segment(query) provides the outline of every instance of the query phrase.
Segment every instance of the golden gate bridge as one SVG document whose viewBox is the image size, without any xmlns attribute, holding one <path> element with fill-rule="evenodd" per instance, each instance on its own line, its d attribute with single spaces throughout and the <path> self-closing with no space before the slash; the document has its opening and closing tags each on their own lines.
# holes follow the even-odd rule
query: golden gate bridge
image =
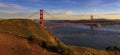
<svg viewBox="0 0 120 55">
<path fill-rule="evenodd" d="M 80 23 L 66 23 L 57 25 L 45 26 L 44 23 L 44 13 L 48 13 L 46 14 L 49 15 L 53 17 L 53 18 L 57 18 L 51 14 L 47 12 L 42 9 L 39 11 L 39 15 L 40 17 L 39 16 L 40 20 L 39 24 L 40 22 L 40 27 L 45 28 L 58 28 L 68 26 L 73 26 L 86 25 L 90 25 L 90 29 L 93 30 L 94 30 L 94 26 L 101 26 L 100 23 L 94 22 L 94 18 L 92 14 L 90 17 L 91 17 L 91 20 L 86 22 Z M 26 17 L 29 18 L 37 14 L 37 12 L 36 12 L 30 16 Z"/>
</svg>

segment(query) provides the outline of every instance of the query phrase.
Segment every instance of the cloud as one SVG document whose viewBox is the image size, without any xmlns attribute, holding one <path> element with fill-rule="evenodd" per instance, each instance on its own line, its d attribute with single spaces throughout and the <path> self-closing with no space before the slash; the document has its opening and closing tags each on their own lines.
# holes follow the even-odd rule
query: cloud
<svg viewBox="0 0 120 55">
<path fill-rule="evenodd" d="M 16 10 L 27 9 L 26 7 L 15 4 L 6 4 L 0 3 L 0 9 L 15 9 Z"/>
<path fill-rule="evenodd" d="M 74 13 L 71 11 L 67 11 L 63 13 L 65 13 L 65 15 L 72 15 Z"/>
<path fill-rule="evenodd" d="M 45 20 L 50 20 L 51 19 L 52 20 L 56 19 L 56 20 L 62 20 L 63 19 L 63 20 L 77 20 L 78 19 L 79 20 L 79 19 L 90 19 L 90 16 L 89 15 L 72 15 L 75 14 L 73 11 L 70 11 L 70 10 L 66 11 L 65 10 L 52 10 L 52 12 L 50 13 L 51 15 L 53 15 L 54 17 L 52 17 L 48 15 L 44 15 Z M 35 10 L 31 10 L 30 12 L 24 11 L 24 12 L 21 12 L 19 11 L 19 12 L 15 11 L 14 12 L 13 11 L 0 11 L 0 16 L 1 16 L 1 18 L 25 18 L 28 17 L 34 13 L 35 13 Z M 99 16 L 95 16 L 95 18 L 98 18 L 99 17 L 99 18 L 111 18 L 111 19 L 114 18 L 114 19 L 117 19 L 120 18 L 120 15 L 117 14 L 112 14 L 111 15 L 109 14 L 109 16 L 108 15 L 99 15 Z M 39 10 L 38 13 L 34 16 L 27 19 L 34 19 L 34 18 L 36 19 L 39 18 Z M 56 13 L 59 14 L 59 15 L 56 15 Z M 58 12 L 61 12 L 61 13 L 58 13 Z M 60 15 L 60 14 L 62 14 Z M 54 11 L 54 12 L 53 12 Z M 62 12 L 61 11 L 62 11 Z M 52 13 L 52 14 L 51 13 Z"/>
<path fill-rule="evenodd" d="M 48 10 L 44 12 L 46 12 L 46 14 L 58 15 L 63 14 L 64 10 Z"/>
<path fill-rule="evenodd" d="M 115 1 L 110 0 L 113 2 L 108 1 L 110 2 L 105 1 L 107 2 L 104 1 L 106 0 L 91 0 L 88 2 L 88 6 L 101 7 L 114 6 L 119 6 L 120 8 L 120 0 L 113 0 Z"/>
<path fill-rule="evenodd" d="M 99 6 L 116 6 L 120 7 L 120 2 L 111 2 L 113 3 L 109 3 L 101 5 Z"/>
<path fill-rule="evenodd" d="M 29 0 L 27 1 L 35 2 L 42 1 L 40 0 Z"/>
<path fill-rule="evenodd" d="M 35 10 L 29 10 L 29 12 L 28 11 L 0 11 L 0 18 L 26 18 L 26 17 L 29 17 L 29 18 L 34 18 L 39 16 L 39 11 L 35 12 Z M 32 14 L 36 13 L 36 15 L 35 16 L 31 16 Z M 36 16 L 37 14 L 38 16 Z M 30 15 L 31 17 L 29 17 Z"/>
<path fill-rule="evenodd" d="M 74 4 L 78 4 L 78 2 L 77 1 L 69 0 L 63 0 L 64 3 Z"/>
<path fill-rule="evenodd" d="M 73 11 L 69 10 L 50 10 L 46 11 L 46 12 L 52 15 L 70 15 L 74 14 Z"/>
<path fill-rule="evenodd" d="M 118 12 L 120 9 L 120 0 L 110 0 L 112 1 L 104 0 L 90 0 L 90 2 L 88 2 L 88 4 L 86 6 L 89 11 L 90 9 L 89 13 L 91 10 L 91 13 L 104 13 L 102 14 L 106 13 L 110 13 L 115 12 L 113 13 L 118 13 Z"/>
<path fill-rule="evenodd" d="M 87 3 L 87 6 L 95 6 L 101 4 L 99 3 L 103 3 L 103 0 L 89 0 L 91 1 L 87 1 L 86 5 Z"/>
</svg>

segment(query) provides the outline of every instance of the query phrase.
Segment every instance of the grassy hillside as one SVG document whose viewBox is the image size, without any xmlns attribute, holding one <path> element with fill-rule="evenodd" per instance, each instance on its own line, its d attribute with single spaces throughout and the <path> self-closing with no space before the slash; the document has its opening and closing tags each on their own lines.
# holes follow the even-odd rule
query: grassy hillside
<svg viewBox="0 0 120 55">
<path fill-rule="evenodd" d="M 70 46 L 72 49 L 76 51 L 78 55 L 120 55 L 120 52 L 118 51 L 111 51 L 103 50 L 99 50 L 91 48 L 80 46 Z"/>
<path fill-rule="evenodd" d="M 31 43 L 37 43 L 35 44 L 39 45 L 39 47 L 45 48 L 47 51 L 54 52 L 58 53 L 62 55 L 75 55 L 73 50 L 66 46 L 58 39 L 52 34 L 47 30 L 43 28 L 42 28 L 39 26 L 34 22 L 30 20 L 24 19 L 10 19 L 6 20 L 0 20 L 0 32 L 8 33 L 11 34 L 21 37 L 28 39 L 30 42 Z"/>
<path fill-rule="evenodd" d="M 50 52 L 45 49 L 41 47 L 38 47 L 40 46 L 34 43 L 29 43 L 32 41 L 30 41 L 25 38 L 24 38 L 14 35 L 6 33 L 4 33 L 0 32 L 0 55 L 52 55 L 53 53 L 53 52 Z M 58 54 L 56 53 L 54 53 L 54 54 Z"/>
</svg>

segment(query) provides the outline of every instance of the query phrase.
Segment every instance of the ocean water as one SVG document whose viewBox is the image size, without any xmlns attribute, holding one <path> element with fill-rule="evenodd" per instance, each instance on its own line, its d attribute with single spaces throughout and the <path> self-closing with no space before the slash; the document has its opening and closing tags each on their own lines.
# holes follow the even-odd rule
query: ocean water
<svg viewBox="0 0 120 55">
<path fill-rule="evenodd" d="M 81 25 L 79 26 L 73 26 L 67 27 L 57 28 L 49 29 L 52 33 L 62 40 L 65 44 L 70 45 L 82 46 L 95 48 L 98 49 L 104 49 L 109 46 L 120 46 L 120 25 L 108 26 L 104 26 L 98 27 L 93 30 L 92 29 L 91 31 L 89 26 Z M 50 25 L 57 25 L 55 24 L 59 25 L 61 23 L 53 23 Z"/>
</svg>

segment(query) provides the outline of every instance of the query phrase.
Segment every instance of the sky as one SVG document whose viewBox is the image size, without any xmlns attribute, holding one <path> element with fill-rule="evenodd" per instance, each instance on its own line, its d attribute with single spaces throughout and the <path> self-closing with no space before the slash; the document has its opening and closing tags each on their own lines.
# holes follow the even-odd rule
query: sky
<svg viewBox="0 0 120 55">
<path fill-rule="evenodd" d="M 64 19 L 80 19 L 84 18 L 83 19 L 91 17 L 88 15 L 95 15 L 96 18 L 99 17 L 111 19 L 120 19 L 120 0 L 0 0 L 0 18 L 25 18 L 35 13 L 36 12 L 38 12 L 38 14 L 35 16 L 31 18 L 37 18 L 39 17 L 39 10 L 42 9 L 56 17 L 58 18 L 52 18 L 54 17 L 49 18 L 51 17 L 47 15 L 45 15 L 46 20 L 47 18 L 51 19 L 55 19 L 59 18 Z"/>
</svg>

